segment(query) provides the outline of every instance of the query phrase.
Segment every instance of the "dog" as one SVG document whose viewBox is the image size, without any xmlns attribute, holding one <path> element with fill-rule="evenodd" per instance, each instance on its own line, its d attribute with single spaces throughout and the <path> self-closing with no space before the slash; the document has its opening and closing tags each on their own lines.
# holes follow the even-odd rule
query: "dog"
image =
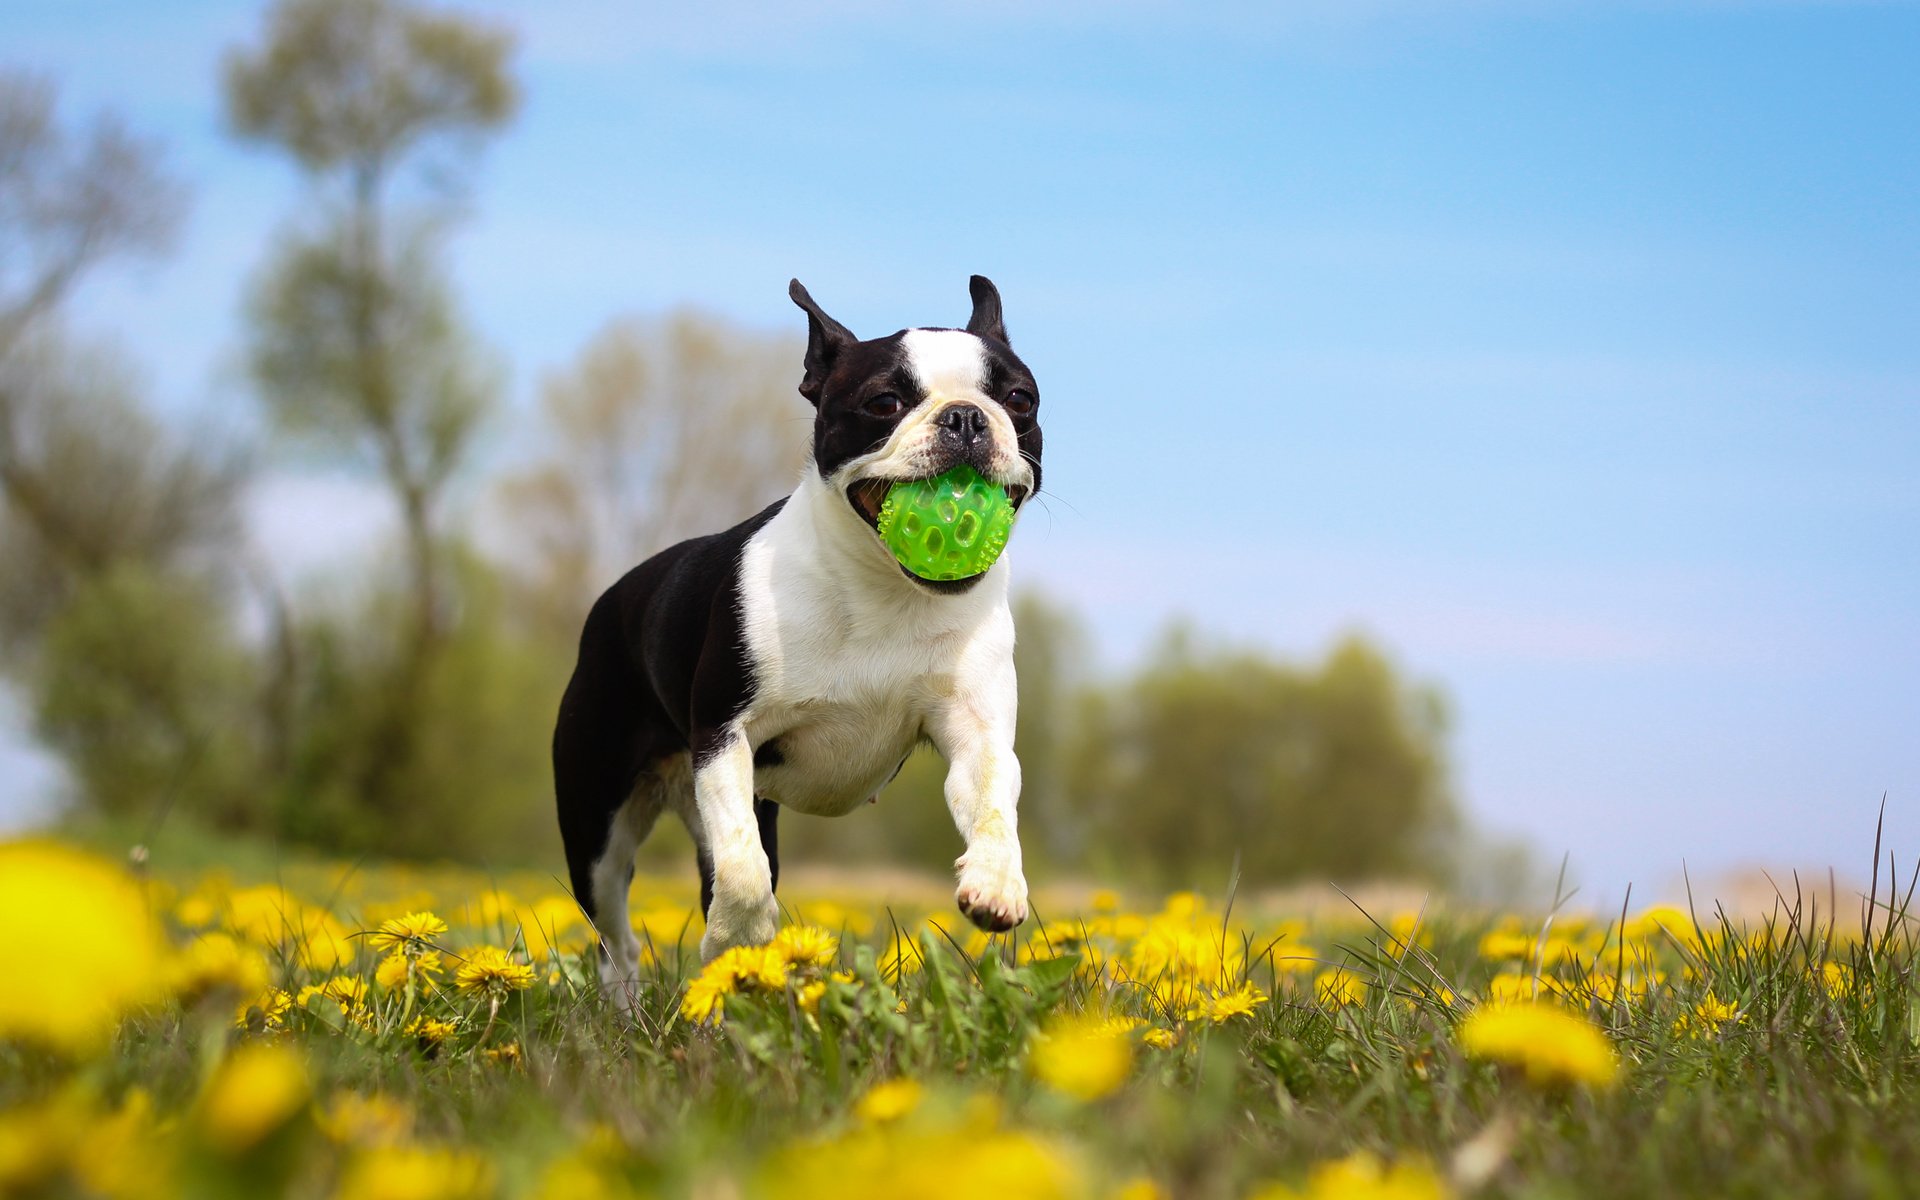
<svg viewBox="0 0 1920 1200">
<path fill-rule="evenodd" d="M 1014 747 L 1016 692 L 1007 562 L 960 580 L 928 581 L 905 570 L 878 536 L 880 506 L 894 483 L 937 476 L 963 462 L 1006 491 L 1017 513 L 1041 486 L 1038 384 L 1008 342 L 999 292 L 988 278 L 971 277 L 972 312 L 965 328 L 915 328 L 864 341 L 825 313 L 796 279 L 788 292 L 807 317 L 808 337 L 799 392 L 815 409 L 810 459 L 794 493 L 728 530 L 676 544 L 633 568 L 596 601 L 585 621 L 577 664 L 560 706 L 552 749 L 558 812 L 574 896 L 600 935 L 602 984 L 624 1007 L 633 1005 L 639 945 L 627 914 L 635 851 L 664 811 L 683 820 L 696 846 L 705 928 L 699 949 L 707 961 L 731 947 L 766 943 L 778 931 L 776 818 L 780 808 L 837 817 L 876 797 L 917 745 L 929 742 L 948 762 L 944 796 L 966 848 L 957 862 L 956 904 L 978 927 L 1003 932 L 1023 922 L 1029 909 L 1015 814 L 1022 779 Z"/>
</svg>

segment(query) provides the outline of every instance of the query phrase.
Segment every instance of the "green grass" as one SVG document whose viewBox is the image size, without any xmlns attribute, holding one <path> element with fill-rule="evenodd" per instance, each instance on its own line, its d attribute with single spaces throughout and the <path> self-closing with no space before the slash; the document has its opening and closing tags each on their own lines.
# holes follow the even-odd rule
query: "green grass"
<svg viewBox="0 0 1920 1200">
<path fill-rule="evenodd" d="M 1275 1181 L 1301 1187 L 1314 1165 L 1360 1152 L 1426 1164 L 1458 1194 L 1494 1196 L 1907 1195 L 1920 1179 L 1920 1041 L 1908 900 L 1879 879 L 1868 915 L 1826 913 L 1796 894 L 1749 923 L 1706 912 L 1684 923 L 1610 920 L 1435 913 L 1323 916 L 1161 909 L 1064 920 L 980 947 L 941 914 L 949 938 L 907 913 L 866 910 L 847 896 L 811 910 L 876 922 L 865 938 L 847 931 L 833 981 L 809 1015 L 794 988 L 731 995 L 718 1027 L 698 1026 L 679 1014 L 698 918 L 659 936 L 631 1021 L 606 1005 L 578 948 L 552 954 L 526 903 L 486 924 L 458 922 L 444 940 L 450 959 L 475 941 L 517 947 L 541 977 L 505 999 L 489 1029 L 485 999 L 451 990 L 418 996 L 411 1010 L 462 1018 L 461 1031 L 435 1049 L 404 1032 L 402 991 L 376 991 L 359 1020 L 318 996 L 286 1014 L 284 1032 L 249 1035 L 234 1030 L 231 994 L 150 1011 L 128 1020 L 109 1053 L 80 1065 L 19 1045 L 0 1053 L 0 1178 L 7 1180 L 7 1131 L 53 1096 L 84 1094 L 95 1124 L 138 1089 L 152 1096 L 145 1195 L 374 1195 L 347 1178 L 354 1161 L 377 1162 L 371 1138 L 321 1128 L 343 1095 L 387 1097 L 404 1113 L 399 1142 L 471 1151 L 493 1175 L 482 1195 L 521 1196 L 590 1175 L 610 1195 L 814 1195 L 799 1162 L 826 1170 L 835 1195 L 974 1195 L 998 1169 L 1046 1183 L 1023 1153 L 1060 1169 L 1069 1194 L 1104 1196 L 1144 1179 L 1173 1197 L 1244 1197 Z M 1482 997 L 1521 980 L 1604 1029 L 1623 1065 L 1613 1087 L 1540 1086 L 1460 1052 L 1456 1028 Z M 209 1150 L 202 1096 L 220 1059 L 248 1040 L 289 1046 L 307 1063 L 315 1104 L 244 1153 Z M 1124 1084 L 1098 1100 L 1075 1101 L 1034 1076 L 1030 1050 L 1039 1031 L 1084 1013 L 1132 1014 L 1179 1037 L 1168 1049 L 1125 1038 L 1134 1060 Z M 1249 980 L 1271 998 L 1245 1017 L 1184 1020 L 1145 973 L 1120 982 L 1114 969 L 1155 928 L 1210 942 L 1229 959 L 1221 988 Z M 407 870 L 358 872 L 350 886 L 316 866 L 287 880 L 291 891 L 360 930 L 403 898 L 429 895 L 445 916 L 490 881 Z M 917 1111 L 877 1128 L 858 1108 L 875 1083 L 905 1077 L 925 1086 Z M 1369 984 L 1357 1004 L 1316 997 L 1312 973 L 1338 964 Z M 688 903 L 677 885 L 641 885 L 635 907 L 658 915 Z M 329 977 L 281 955 L 270 968 L 290 989 Z M 52 1166 L 40 1183 L 0 1194 L 86 1194 Z M 1499 929 L 1528 949 L 1516 960 L 1482 939 Z M 1709 997 L 1735 1006 L 1724 1022 L 1692 1017 Z M 351 971 L 370 975 L 376 956 L 359 941 Z M 532 895 L 538 879 L 504 881 Z M 168 913 L 189 912 L 162 890 Z"/>
</svg>

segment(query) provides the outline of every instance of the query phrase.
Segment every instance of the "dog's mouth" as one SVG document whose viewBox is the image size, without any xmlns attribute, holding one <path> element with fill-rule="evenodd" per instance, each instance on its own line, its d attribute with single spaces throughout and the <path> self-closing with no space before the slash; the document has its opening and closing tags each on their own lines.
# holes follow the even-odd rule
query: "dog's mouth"
<svg viewBox="0 0 1920 1200">
<path fill-rule="evenodd" d="M 847 499 L 857 514 L 877 533 L 881 510 L 891 489 L 901 481 L 883 478 L 870 478 L 855 481 L 846 488 Z M 1010 503 L 1017 511 L 1028 495 L 1030 489 L 1023 485 L 1009 484 L 1004 487 Z"/>
</svg>

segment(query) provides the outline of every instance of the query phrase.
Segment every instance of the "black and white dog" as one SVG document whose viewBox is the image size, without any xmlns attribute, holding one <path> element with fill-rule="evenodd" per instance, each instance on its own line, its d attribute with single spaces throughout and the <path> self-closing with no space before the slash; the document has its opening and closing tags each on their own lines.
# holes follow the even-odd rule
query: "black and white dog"
<svg viewBox="0 0 1920 1200">
<path fill-rule="evenodd" d="M 864 341 L 822 311 L 796 279 L 789 293 L 809 318 L 801 393 L 816 408 L 811 461 L 794 493 L 730 530 L 677 544 L 631 570 L 596 602 L 585 621 L 578 663 L 562 702 L 553 745 L 558 809 L 574 894 L 602 937 L 601 980 L 616 999 L 630 1004 L 639 948 L 626 911 L 636 849 L 664 810 L 679 815 L 696 841 L 706 922 L 702 955 L 772 939 L 777 927 L 777 807 L 838 816 L 874 797 L 924 739 L 948 760 L 945 796 L 966 848 L 958 862 L 957 904 L 979 927 L 1005 931 L 1025 920 L 1028 899 L 1015 823 L 1021 776 L 1013 748 L 1016 694 L 1005 560 L 972 579 L 933 583 L 907 573 L 877 536 L 878 508 L 894 482 L 935 476 L 962 462 L 1004 487 L 1017 507 L 1039 489 L 1042 440 L 1035 378 L 1008 345 L 998 292 L 988 278 L 971 279 L 972 313 L 965 329 L 918 328 Z"/>
</svg>

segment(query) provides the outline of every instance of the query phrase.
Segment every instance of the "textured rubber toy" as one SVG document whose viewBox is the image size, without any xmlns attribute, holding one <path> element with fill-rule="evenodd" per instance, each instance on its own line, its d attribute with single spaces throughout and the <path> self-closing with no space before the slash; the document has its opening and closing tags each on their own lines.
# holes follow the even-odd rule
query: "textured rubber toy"
<svg viewBox="0 0 1920 1200">
<path fill-rule="evenodd" d="M 1003 488 L 984 480 L 972 467 L 962 464 L 932 479 L 901 482 L 890 488 L 877 520 L 879 535 L 900 563 L 917 577 L 933 581 L 949 581 L 970 578 L 989 570 L 1004 549 L 1016 511 Z"/>
</svg>

